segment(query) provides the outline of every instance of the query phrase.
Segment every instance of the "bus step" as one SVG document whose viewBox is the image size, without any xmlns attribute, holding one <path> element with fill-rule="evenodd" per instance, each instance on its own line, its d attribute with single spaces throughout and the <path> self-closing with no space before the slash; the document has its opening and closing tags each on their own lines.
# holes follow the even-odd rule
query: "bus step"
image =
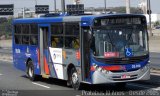
<svg viewBox="0 0 160 96">
<path fill-rule="evenodd" d="M 49 75 L 43 74 L 42 77 L 45 78 L 49 78 L 51 76 Z"/>
</svg>

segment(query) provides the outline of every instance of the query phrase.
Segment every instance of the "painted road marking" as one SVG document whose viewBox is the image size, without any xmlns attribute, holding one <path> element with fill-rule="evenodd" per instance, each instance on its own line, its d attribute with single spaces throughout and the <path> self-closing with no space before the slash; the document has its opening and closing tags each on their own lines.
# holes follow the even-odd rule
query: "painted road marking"
<svg viewBox="0 0 160 96">
<path fill-rule="evenodd" d="M 32 82 L 34 84 L 42 87 L 47 88 L 49 89 L 50 87 L 43 85 L 38 83 Z"/>
<path fill-rule="evenodd" d="M 158 88 L 153 88 L 153 90 L 160 91 L 160 87 L 156 87 Z"/>
<path fill-rule="evenodd" d="M 0 76 L 4 75 L 0 73 Z"/>
</svg>

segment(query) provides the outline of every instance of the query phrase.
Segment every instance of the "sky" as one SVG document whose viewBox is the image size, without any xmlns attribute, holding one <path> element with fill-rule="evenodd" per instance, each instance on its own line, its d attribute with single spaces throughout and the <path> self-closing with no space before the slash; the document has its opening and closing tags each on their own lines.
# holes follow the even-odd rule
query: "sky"
<svg viewBox="0 0 160 96">
<path fill-rule="evenodd" d="M 50 6 L 50 10 L 53 11 L 54 9 L 54 0 L 5 0 L 0 0 L 0 4 L 14 4 L 15 6 L 15 10 L 16 10 L 20 9 L 24 7 L 34 9 L 34 7 L 36 3 L 36 1 L 37 1 L 37 4 L 40 5 L 48 5 Z M 85 7 L 103 7 L 104 5 L 104 0 L 81 0 L 81 3 L 85 4 Z M 125 0 L 107 0 L 107 7 L 112 7 L 125 6 Z M 151 0 L 151 6 L 153 13 L 160 13 L 160 9 L 159 4 L 160 4 L 160 0 Z M 138 5 L 140 2 L 140 0 L 130 0 L 131 2 L 131 6 L 134 7 L 138 7 Z M 56 0 L 57 2 L 57 8 L 60 9 L 61 9 L 61 0 Z M 65 0 L 67 5 L 68 4 L 74 3 L 73 2 L 73 0 Z"/>
</svg>

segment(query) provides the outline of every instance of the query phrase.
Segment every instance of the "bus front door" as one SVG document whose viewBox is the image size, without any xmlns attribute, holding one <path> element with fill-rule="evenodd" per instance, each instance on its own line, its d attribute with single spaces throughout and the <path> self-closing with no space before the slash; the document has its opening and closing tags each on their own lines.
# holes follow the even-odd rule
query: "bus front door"
<svg viewBox="0 0 160 96">
<path fill-rule="evenodd" d="M 81 63 L 82 75 L 82 79 L 84 82 L 87 78 L 89 81 L 90 77 L 89 75 L 90 69 L 90 51 L 89 42 L 91 37 L 89 33 L 90 29 L 89 27 L 86 27 L 82 28 L 81 32 L 82 30 L 81 35 Z"/>
</svg>

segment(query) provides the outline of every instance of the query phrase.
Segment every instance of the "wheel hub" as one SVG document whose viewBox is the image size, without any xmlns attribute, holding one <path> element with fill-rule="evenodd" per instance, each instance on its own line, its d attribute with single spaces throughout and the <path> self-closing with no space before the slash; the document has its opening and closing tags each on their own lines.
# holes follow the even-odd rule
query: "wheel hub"
<svg viewBox="0 0 160 96">
<path fill-rule="evenodd" d="M 33 76 L 33 72 L 32 68 L 29 68 L 29 76 L 32 77 Z"/>
<path fill-rule="evenodd" d="M 78 81 L 78 76 L 76 72 L 72 74 L 72 80 L 75 85 Z"/>
</svg>

